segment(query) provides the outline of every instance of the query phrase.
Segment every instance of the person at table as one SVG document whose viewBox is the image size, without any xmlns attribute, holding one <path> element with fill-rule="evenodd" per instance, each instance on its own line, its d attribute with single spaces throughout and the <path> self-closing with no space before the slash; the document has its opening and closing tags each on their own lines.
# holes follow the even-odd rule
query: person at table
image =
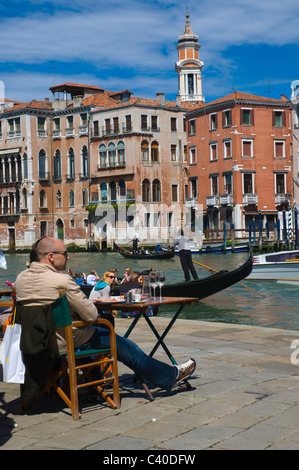
<svg viewBox="0 0 299 470">
<path fill-rule="evenodd" d="M 94 286 L 100 279 L 95 270 L 91 269 L 88 276 L 87 275 L 86 281 L 88 285 L 92 285 Z"/>
<path fill-rule="evenodd" d="M 80 319 L 89 322 L 97 321 L 98 311 L 94 303 L 87 298 L 77 284 L 68 274 L 64 274 L 69 257 L 64 244 L 61 240 L 45 236 L 39 243 L 35 244 L 34 260 L 29 267 L 18 275 L 16 281 L 16 301 L 27 306 L 38 306 L 52 304 L 60 295 L 60 291 L 64 290 L 69 304 L 72 320 Z M 196 363 L 192 358 L 180 366 L 170 365 L 145 354 L 136 344 L 127 338 L 116 335 L 117 351 L 118 360 L 154 385 L 170 392 L 180 381 L 191 376 L 196 367 Z M 73 329 L 74 347 L 87 348 L 110 347 L 109 333 L 107 329 L 89 325 Z M 54 340 L 55 352 L 63 355 L 66 351 L 66 343 L 64 333 L 64 328 L 57 328 Z"/>
<path fill-rule="evenodd" d="M 121 284 L 122 284 L 129 281 L 131 273 L 131 269 L 130 268 L 126 268 L 124 272 L 123 279 L 122 277 Z"/>
<path fill-rule="evenodd" d="M 75 282 L 79 285 L 86 285 L 86 275 L 84 273 L 80 272 L 76 272 L 74 276 Z"/>
<path fill-rule="evenodd" d="M 190 242 L 188 238 L 184 235 L 184 231 L 180 229 L 179 234 L 172 244 L 172 247 L 178 246 L 181 265 L 185 276 L 185 281 L 190 281 L 190 272 L 194 280 L 198 280 L 198 276 L 192 260 L 192 256 L 190 246 Z"/>
<path fill-rule="evenodd" d="M 141 273 L 139 272 L 132 272 L 130 276 L 129 280 L 121 284 L 120 289 L 120 294 L 123 294 L 129 292 L 131 289 L 142 288 L 142 280 L 143 278 Z"/>
<path fill-rule="evenodd" d="M 107 299 L 110 295 L 111 289 L 111 287 L 114 281 L 115 277 L 114 273 L 111 271 L 106 271 L 103 275 L 101 280 L 94 286 L 90 293 L 89 298 L 91 300 L 103 300 Z"/>
</svg>

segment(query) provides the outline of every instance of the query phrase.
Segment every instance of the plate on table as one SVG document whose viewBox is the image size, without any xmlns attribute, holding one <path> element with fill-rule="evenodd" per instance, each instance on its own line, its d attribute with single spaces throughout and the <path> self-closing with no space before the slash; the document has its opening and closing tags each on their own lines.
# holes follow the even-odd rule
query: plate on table
<svg viewBox="0 0 299 470">
<path fill-rule="evenodd" d="M 125 302 L 125 300 L 123 296 L 112 296 L 108 298 L 101 300 L 103 299 L 94 299 L 94 301 L 104 303 L 118 302 L 117 303 L 121 302 Z"/>
</svg>

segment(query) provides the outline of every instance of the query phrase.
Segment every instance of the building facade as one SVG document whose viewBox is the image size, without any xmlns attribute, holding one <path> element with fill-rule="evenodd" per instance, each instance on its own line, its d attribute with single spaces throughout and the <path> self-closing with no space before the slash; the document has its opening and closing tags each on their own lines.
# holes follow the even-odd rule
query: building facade
<svg viewBox="0 0 299 470">
<path fill-rule="evenodd" d="M 293 170 L 294 192 L 294 206 L 299 210 L 299 80 L 291 82 L 291 91 L 292 89 L 291 98 L 292 107 L 293 123 Z"/>
<path fill-rule="evenodd" d="M 264 228 L 267 224 L 273 232 L 276 219 L 282 220 L 283 210 L 288 210 L 293 201 L 292 130 L 291 104 L 284 96 L 277 100 L 236 92 L 231 94 L 209 103 L 187 113 L 189 168 L 189 185 L 191 202 L 199 204 L 202 208 L 203 218 L 203 229 L 210 232 L 222 230 L 223 222 L 235 228 L 236 237 L 248 237 L 249 224 L 257 223 L 261 215 Z"/>
</svg>

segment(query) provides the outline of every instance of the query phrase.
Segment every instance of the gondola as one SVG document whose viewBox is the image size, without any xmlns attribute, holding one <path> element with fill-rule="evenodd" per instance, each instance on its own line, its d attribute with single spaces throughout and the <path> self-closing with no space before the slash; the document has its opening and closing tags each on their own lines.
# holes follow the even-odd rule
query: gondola
<svg viewBox="0 0 299 470">
<path fill-rule="evenodd" d="M 156 260 L 161 260 L 174 258 L 175 254 L 173 249 L 167 249 L 169 250 L 163 249 L 161 246 L 160 251 L 159 251 L 155 253 L 143 254 L 139 252 L 140 253 L 134 253 L 131 251 L 119 246 L 114 242 L 114 250 L 116 251 L 124 257 L 129 259 Z"/>
<path fill-rule="evenodd" d="M 200 300 L 223 290 L 239 282 L 250 274 L 252 270 L 252 255 L 250 255 L 244 264 L 232 271 L 222 271 L 200 279 L 187 282 L 186 281 L 173 283 L 174 284 L 167 284 L 162 287 L 162 296 L 169 297 L 196 297 Z M 88 296 L 92 288 L 91 286 L 80 286 L 84 293 Z"/>
<path fill-rule="evenodd" d="M 162 288 L 162 296 L 169 297 L 175 296 L 176 297 L 196 297 L 200 300 L 205 298 L 229 287 L 240 281 L 249 275 L 252 269 L 252 255 L 250 255 L 244 264 L 232 271 L 222 271 L 200 279 L 199 280 L 185 281 L 179 283 L 165 284 Z"/>
</svg>

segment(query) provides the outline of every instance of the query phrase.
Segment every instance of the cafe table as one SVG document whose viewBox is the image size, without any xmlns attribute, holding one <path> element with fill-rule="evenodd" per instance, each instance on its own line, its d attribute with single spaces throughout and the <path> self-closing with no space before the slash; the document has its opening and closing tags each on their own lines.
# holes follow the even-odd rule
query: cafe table
<svg viewBox="0 0 299 470">
<path fill-rule="evenodd" d="M 199 299 L 195 297 L 165 297 L 161 298 L 157 297 L 144 300 L 146 301 L 134 302 L 118 301 L 118 299 L 106 299 L 102 301 L 94 301 L 99 312 L 104 314 L 108 314 L 114 310 L 118 310 L 124 312 L 136 312 L 136 315 L 131 319 L 133 320 L 131 324 L 124 335 L 127 338 L 134 329 L 141 318 L 144 318 L 157 340 L 149 355 L 153 357 L 159 346 L 161 346 L 174 366 L 178 364 L 176 361 L 165 342 L 165 338 L 171 330 L 183 309 L 186 305 L 192 305 Z M 154 307 L 154 306 L 159 307 L 164 305 L 175 305 L 177 308 L 170 321 L 164 330 L 161 334 L 157 331 L 153 322 L 155 317 L 150 317 L 143 314 L 147 311 L 149 306 Z M 140 376 L 139 379 L 150 400 L 154 399 L 152 394 Z M 191 387 L 187 379 L 185 381 L 186 387 L 190 389 Z"/>
</svg>

